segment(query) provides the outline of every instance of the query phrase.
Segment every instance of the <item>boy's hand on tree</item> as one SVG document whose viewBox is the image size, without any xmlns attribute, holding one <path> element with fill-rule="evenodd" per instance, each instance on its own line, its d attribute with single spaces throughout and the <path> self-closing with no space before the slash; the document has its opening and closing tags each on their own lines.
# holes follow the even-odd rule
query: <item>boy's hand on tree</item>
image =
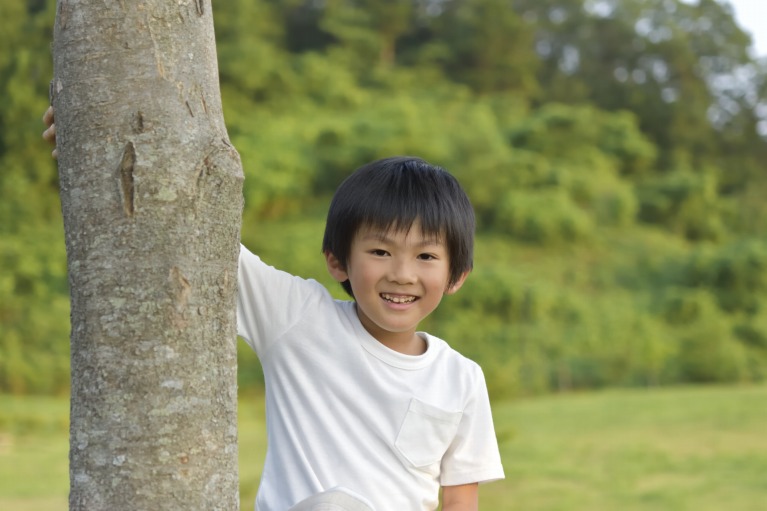
<svg viewBox="0 0 767 511">
<path fill-rule="evenodd" d="M 42 119 L 47 128 L 42 135 L 43 139 L 50 143 L 54 148 L 51 154 L 54 159 L 57 159 L 58 153 L 57 149 L 55 148 L 56 140 L 56 130 L 54 120 L 54 110 L 52 106 L 49 106 L 44 115 Z"/>
</svg>

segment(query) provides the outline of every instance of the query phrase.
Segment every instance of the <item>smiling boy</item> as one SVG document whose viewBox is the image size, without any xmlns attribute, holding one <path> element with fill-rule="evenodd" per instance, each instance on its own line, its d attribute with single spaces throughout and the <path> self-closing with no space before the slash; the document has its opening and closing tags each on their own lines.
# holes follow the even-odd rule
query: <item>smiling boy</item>
<svg viewBox="0 0 767 511">
<path fill-rule="evenodd" d="M 264 369 L 266 386 L 268 450 L 256 507 L 260 511 L 288 509 L 301 499 L 340 486 L 365 499 L 375 510 L 436 510 L 442 489 L 443 510 L 474 510 L 478 508 L 478 483 L 504 478 L 484 378 L 478 365 L 461 356 L 440 339 L 417 330 L 418 324 L 438 306 L 444 295 L 457 292 L 472 269 L 474 214 L 468 198 L 456 180 L 444 170 L 417 158 L 397 157 L 373 162 L 357 170 L 338 187 L 329 210 L 322 247 L 329 272 L 355 300 L 335 300 L 318 282 L 304 280 L 273 269 L 243 247 L 240 258 L 238 313 L 239 334 L 256 350 Z"/>
<path fill-rule="evenodd" d="M 398 352 L 411 355 L 419 355 L 425 352 L 427 347 L 423 338 L 415 333 L 416 326 L 438 306 L 444 294 L 450 294 L 458 290 L 466 276 L 464 272 L 454 284 L 449 284 L 449 257 L 445 245 L 436 238 L 428 238 L 422 233 L 419 222 L 415 222 L 408 231 L 387 231 L 365 228 L 359 231 L 352 241 L 348 262 L 345 266 L 330 252 L 326 252 L 328 268 L 332 276 L 340 282 L 348 281 L 354 292 L 357 314 L 364 328 L 386 347 Z"/>
</svg>

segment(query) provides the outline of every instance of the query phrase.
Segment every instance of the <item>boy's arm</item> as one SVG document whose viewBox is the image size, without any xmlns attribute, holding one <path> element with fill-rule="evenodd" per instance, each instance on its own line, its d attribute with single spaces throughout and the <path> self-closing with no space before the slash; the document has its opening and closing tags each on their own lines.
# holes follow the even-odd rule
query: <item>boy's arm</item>
<svg viewBox="0 0 767 511">
<path fill-rule="evenodd" d="M 442 511 L 478 511 L 478 483 L 471 483 L 469 484 L 450 486 L 442 486 Z"/>
</svg>

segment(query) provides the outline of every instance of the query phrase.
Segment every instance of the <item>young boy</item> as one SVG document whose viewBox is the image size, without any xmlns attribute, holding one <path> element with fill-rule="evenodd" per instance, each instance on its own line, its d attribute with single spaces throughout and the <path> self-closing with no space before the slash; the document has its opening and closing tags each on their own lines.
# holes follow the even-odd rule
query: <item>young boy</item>
<svg viewBox="0 0 767 511">
<path fill-rule="evenodd" d="M 239 335 L 257 352 L 265 376 L 268 449 L 256 503 L 256 510 L 322 509 L 431 510 L 438 508 L 441 488 L 443 510 L 477 510 L 478 483 L 504 478 L 484 377 L 478 365 L 461 356 L 440 339 L 417 330 L 418 324 L 436 308 L 444 295 L 457 292 L 472 269 L 474 215 L 469 200 L 457 181 L 446 171 L 417 158 L 398 157 L 375 161 L 358 169 L 339 186 L 330 205 L 322 247 L 328 270 L 354 300 L 335 300 L 322 285 L 274 269 L 243 247 L 239 259 L 237 318 Z M 53 141 L 56 128 L 48 128 L 45 137 Z M 45 120 L 52 125 L 52 111 Z"/>
</svg>

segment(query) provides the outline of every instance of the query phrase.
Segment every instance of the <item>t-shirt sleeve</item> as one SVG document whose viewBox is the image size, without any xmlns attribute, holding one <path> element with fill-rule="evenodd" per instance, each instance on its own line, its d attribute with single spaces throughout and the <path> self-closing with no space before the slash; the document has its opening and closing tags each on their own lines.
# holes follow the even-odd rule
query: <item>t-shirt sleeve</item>
<svg viewBox="0 0 767 511">
<path fill-rule="evenodd" d="M 476 371 L 474 390 L 469 399 L 463 413 L 456 436 L 442 459 L 440 483 L 443 486 L 488 482 L 505 478 L 493 422 L 488 393 L 483 373 L 478 366 L 474 366 Z"/>
<path fill-rule="evenodd" d="M 245 247 L 241 246 L 238 265 L 237 320 L 238 334 L 260 355 L 301 317 L 302 311 L 310 297 L 316 294 L 322 286 L 316 282 L 297 277 L 268 265 Z"/>
</svg>

